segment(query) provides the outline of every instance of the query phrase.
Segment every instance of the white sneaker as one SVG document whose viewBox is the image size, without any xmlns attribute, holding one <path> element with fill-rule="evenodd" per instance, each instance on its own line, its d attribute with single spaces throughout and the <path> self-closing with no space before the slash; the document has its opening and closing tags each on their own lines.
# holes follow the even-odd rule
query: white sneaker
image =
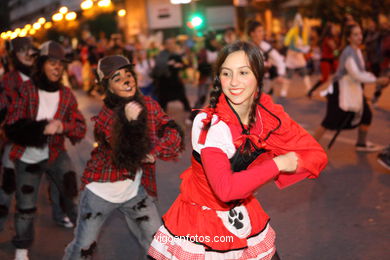
<svg viewBox="0 0 390 260">
<path fill-rule="evenodd" d="M 384 146 L 378 145 L 367 141 L 365 145 L 356 145 L 356 151 L 361 152 L 376 152 L 380 151 L 384 149 Z"/>
<path fill-rule="evenodd" d="M 15 260 L 29 260 L 28 253 L 28 249 L 16 249 L 15 254 Z"/>
<path fill-rule="evenodd" d="M 70 221 L 69 217 L 65 216 L 61 222 L 58 222 L 59 225 L 66 228 L 73 228 L 74 226 L 74 224 Z"/>
</svg>

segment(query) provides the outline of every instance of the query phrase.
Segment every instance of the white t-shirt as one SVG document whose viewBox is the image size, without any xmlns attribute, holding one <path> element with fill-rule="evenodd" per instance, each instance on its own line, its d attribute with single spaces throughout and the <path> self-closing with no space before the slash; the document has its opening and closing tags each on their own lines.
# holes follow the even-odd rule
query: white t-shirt
<svg viewBox="0 0 390 260">
<path fill-rule="evenodd" d="M 58 109 L 59 99 L 59 91 L 51 92 L 39 89 L 38 91 L 39 99 L 39 104 L 38 111 L 36 119 L 37 121 L 46 119 L 49 120 L 53 119 L 54 116 Z M 20 160 L 26 163 L 34 164 L 49 158 L 49 152 L 48 145 L 45 145 L 43 148 L 27 147 Z"/>
<path fill-rule="evenodd" d="M 136 173 L 134 180 L 127 179 L 122 181 L 112 182 L 92 182 L 86 185 L 86 188 L 92 192 L 99 197 L 109 202 L 114 203 L 122 203 L 129 200 L 133 198 L 137 195 L 138 191 L 141 182 L 142 172 L 140 168 Z"/>
</svg>

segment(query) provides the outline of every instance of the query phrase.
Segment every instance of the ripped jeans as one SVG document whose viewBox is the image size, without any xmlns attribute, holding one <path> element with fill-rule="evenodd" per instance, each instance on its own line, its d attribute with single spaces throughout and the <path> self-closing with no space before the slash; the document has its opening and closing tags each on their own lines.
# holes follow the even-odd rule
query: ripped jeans
<svg viewBox="0 0 390 260">
<path fill-rule="evenodd" d="M 19 160 L 15 160 L 16 186 L 16 202 L 15 225 L 16 236 L 13 238 L 12 242 L 16 248 L 27 249 L 32 245 L 34 238 L 34 220 L 36 213 L 36 206 L 38 197 L 40 182 L 43 174 L 46 173 L 49 178 L 56 186 L 64 199 L 64 208 L 65 212 L 74 223 L 77 218 L 77 206 L 74 201 L 78 192 L 76 177 L 71 161 L 67 153 L 63 151 L 59 155 L 54 161 L 50 162 L 46 160 L 33 164 L 29 164 Z"/>
<path fill-rule="evenodd" d="M 101 198 L 86 188 L 81 194 L 79 205 L 79 215 L 74 233 L 74 238 L 65 250 L 64 260 L 90 259 L 97 244 L 97 239 L 102 226 L 107 218 L 117 209 L 125 216 L 129 229 L 137 239 L 146 252 L 148 249 L 155 233 L 162 224 L 161 219 L 156 206 L 152 198 L 148 196 L 142 185 L 141 185 L 136 196 L 128 201 L 121 203 L 112 203 Z M 117 241 L 124 244 L 127 241 Z"/>
</svg>

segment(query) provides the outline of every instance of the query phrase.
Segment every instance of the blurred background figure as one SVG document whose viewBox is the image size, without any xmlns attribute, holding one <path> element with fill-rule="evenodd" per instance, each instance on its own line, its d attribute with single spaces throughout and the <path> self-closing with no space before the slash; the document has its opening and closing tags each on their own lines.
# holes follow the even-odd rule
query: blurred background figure
<svg viewBox="0 0 390 260">
<path fill-rule="evenodd" d="M 143 49 L 139 50 L 136 50 L 134 58 L 135 67 L 134 67 L 137 77 L 137 82 L 138 86 L 143 94 L 146 95 L 151 96 L 154 90 L 153 80 L 151 76 L 152 71 L 155 65 L 155 62 L 153 58 L 149 58 L 147 54 L 147 51 Z"/>
<path fill-rule="evenodd" d="M 284 61 L 284 57 L 270 44 L 264 40 L 264 29 L 263 25 L 259 22 L 254 20 L 248 20 L 246 31 L 249 38 L 255 45 L 259 47 L 264 56 L 265 61 L 264 64 L 266 71 L 264 81 L 264 89 L 267 93 L 272 94 L 273 92 L 272 80 L 276 84 L 281 85 L 282 89 L 286 88 L 282 85 L 287 84 L 285 77 L 286 71 L 286 65 Z"/>
<path fill-rule="evenodd" d="M 310 48 L 308 44 L 309 29 L 307 25 L 304 25 L 301 15 L 298 13 L 295 17 L 293 26 L 286 35 L 284 43 L 288 48 L 286 58 L 287 73 L 287 77 L 291 80 L 295 72 L 299 74 L 299 76 L 303 78 L 303 84 L 306 91 L 309 91 L 311 84 L 307 69 L 307 63 L 304 55 L 308 52 Z M 286 97 L 288 92 L 289 84 L 285 84 L 283 88 L 282 88 L 279 96 Z"/>
<path fill-rule="evenodd" d="M 321 57 L 320 61 L 321 77 L 311 88 L 307 93 L 308 97 L 312 97 L 314 91 L 319 88 L 322 84 L 326 82 L 332 74 L 336 71 L 338 62 L 337 57 L 338 59 L 338 50 L 340 42 L 339 41 L 338 31 L 336 25 L 332 23 L 325 24 L 325 29 L 323 30 L 322 35 L 319 41 L 319 45 L 321 46 Z"/>
<path fill-rule="evenodd" d="M 212 85 L 213 67 L 218 55 L 218 51 L 220 50 L 221 46 L 217 40 L 215 32 L 209 32 L 205 38 L 204 47 L 199 52 L 197 56 L 199 77 L 198 81 L 197 98 L 196 102 L 194 106 L 194 109 L 202 108 L 206 101 L 207 97 L 209 93 L 210 86 Z M 190 118 L 191 122 L 195 117 L 198 111 L 194 110 L 191 114 Z"/>
<path fill-rule="evenodd" d="M 153 70 L 152 74 L 155 84 L 156 96 L 158 101 L 160 105 L 166 112 L 167 106 L 170 101 L 179 100 L 183 105 L 185 111 L 189 113 L 191 109 L 190 105 L 185 93 L 185 88 L 181 78 L 180 77 L 180 71 L 184 69 L 185 66 L 182 59 L 180 55 L 177 54 L 177 48 L 175 38 L 166 38 L 164 45 L 164 49 L 156 57 L 155 62 L 155 66 Z"/>
</svg>

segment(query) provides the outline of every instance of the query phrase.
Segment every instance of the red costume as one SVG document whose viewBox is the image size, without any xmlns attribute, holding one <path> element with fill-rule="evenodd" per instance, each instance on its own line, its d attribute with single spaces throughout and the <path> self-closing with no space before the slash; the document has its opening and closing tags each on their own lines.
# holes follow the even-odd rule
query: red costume
<svg viewBox="0 0 390 260">
<path fill-rule="evenodd" d="M 208 116 L 203 120 L 204 124 L 212 120 L 213 113 L 218 119 L 227 125 L 231 133 L 232 142 L 238 152 L 243 143 L 248 139 L 262 152 L 243 170 L 237 171 L 232 170 L 231 159 L 218 147 L 203 147 L 198 157 L 194 151 L 192 166 L 182 174 L 181 193 L 168 211 L 163 217 L 164 225 L 156 235 L 148 254 L 157 259 L 168 259 L 174 256 L 180 259 L 187 259 L 203 255 L 207 258 L 219 257 L 224 260 L 223 255 L 235 259 L 246 259 L 251 258 L 270 259 L 275 252 L 274 243 L 275 235 L 271 227 L 267 225 L 269 218 L 257 200 L 252 194 L 258 187 L 273 179 L 279 188 L 284 188 L 306 178 L 316 178 L 327 163 L 327 155 L 314 138 L 288 116 L 280 105 L 274 104 L 268 95 L 262 94 L 260 102 L 263 107 L 257 105 L 256 122 L 250 130 L 250 134 L 243 134 L 243 129 L 239 120 L 229 105 L 223 93 L 221 94 L 215 111 L 208 109 L 204 111 Z M 278 168 L 272 158 L 293 151 L 299 156 L 298 169 L 293 173 L 279 173 Z M 192 249 L 187 242 L 167 243 L 161 243 L 160 239 L 170 234 L 174 236 L 199 236 L 210 237 L 212 241 L 197 241 L 196 246 L 202 245 L 205 251 L 204 255 L 199 249 Z M 234 240 L 226 242 L 212 240 L 215 236 L 222 237 L 233 236 Z M 207 131 L 201 131 L 198 142 L 203 143 L 207 137 Z M 243 224 L 236 222 L 236 212 L 239 219 L 243 219 Z M 249 218 L 248 223 L 244 224 L 246 214 Z M 213 122 L 210 129 L 217 123 Z M 226 212 L 230 217 L 223 216 Z M 228 221 L 233 227 L 229 227 Z"/>
</svg>

